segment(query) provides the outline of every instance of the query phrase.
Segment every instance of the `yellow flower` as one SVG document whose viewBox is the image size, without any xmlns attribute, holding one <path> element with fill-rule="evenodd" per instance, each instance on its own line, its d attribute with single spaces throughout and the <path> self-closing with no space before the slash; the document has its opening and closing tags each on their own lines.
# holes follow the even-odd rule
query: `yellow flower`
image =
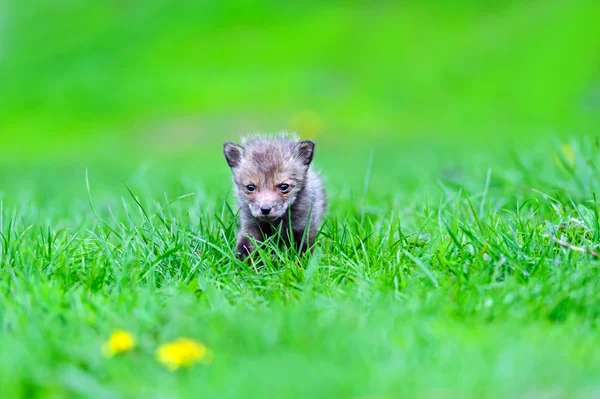
<svg viewBox="0 0 600 399">
<path fill-rule="evenodd" d="M 576 160 L 575 152 L 572 146 L 564 143 L 561 147 L 560 152 L 561 158 L 559 158 L 559 154 L 555 155 L 555 160 L 558 166 L 564 169 L 563 163 L 566 163 L 568 166 L 573 167 L 575 166 Z M 562 162 L 561 160 L 562 157 Z"/>
<path fill-rule="evenodd" d="M 315 139 L 319 134 L 322 128 L 322 123 L 321 119 L 317 113 L 311 110 L 302 110 L 293 114 L 290 118 L 289 123 L 291 130 L 298 133 L 303 137 L 310 139 Z"/>
<path fill-rule="evenodd" d="M 122 330 L 115 330 L 111 336 L 104 344 L 102 348 L 103 354 L 108 357 L 111 357 L 119 353 L 129 351 L 135 347 L 135 340 L 134 336 L 130 333 L 126 331 Z"/>
<path fill-rule="evenodd" d="M 196 363 L 202 363 L 207 364 L 212 361 L 212 352 L 203 344 L 188 338 L 181 338 L 169 343 L 161 345 L 156 352 L 156 356 L 157 360 L 171 370 L 175 370 L 183 366 L 189 366 Z"/>
</svg>

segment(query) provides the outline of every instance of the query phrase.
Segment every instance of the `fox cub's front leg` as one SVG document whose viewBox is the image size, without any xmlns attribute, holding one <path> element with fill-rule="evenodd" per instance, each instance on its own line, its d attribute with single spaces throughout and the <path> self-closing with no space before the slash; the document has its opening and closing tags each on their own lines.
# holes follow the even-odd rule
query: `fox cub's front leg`
<svg viewBox="0 0 600 399">
<path fill-rule="evenodd" d="M 255 251 L 255 247 L 253 243 L 253 239 L 256 242 L 260 242 L 260 234 L 254 229 L 246 227 L 242 227 L 239 232 L 237 237 L 236 248 L 236 254 L 240 260 L 245 260 Z"/>
</svg>

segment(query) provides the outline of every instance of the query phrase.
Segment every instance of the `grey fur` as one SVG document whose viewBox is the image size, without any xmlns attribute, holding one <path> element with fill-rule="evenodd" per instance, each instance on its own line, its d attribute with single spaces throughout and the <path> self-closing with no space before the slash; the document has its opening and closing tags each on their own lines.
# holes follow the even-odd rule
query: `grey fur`
<svg viewBox="0 0 600 399">
<path fill-rule="evenodd" d="M 238 256 L 243 259 L 249 256 L 255 249 L 252 241 L 261 242 L 267 238 L 280 233 L 283 242 L 288 245 L 293 242 L 299 252 L 304 252 L 312 247 L 327 208 L 327 201 L 321 177 L 311 166 L 315 144 L 308 140 L 301 141 L 295 136 L 281 135 L 275 136 L 257 135 L 242 139 L 242 146 L 230 142 L 224 143 L 224 154 L 228 164 L 231 168 L 240 211 L 241 228 L 238 234 L 236 247 Z M 261 214 L 261 207 L 271 208 L 269 215 Z M 247 188 L 250 184 L 255 191 L 249 192 Z M 289 188 L 286 192 L 282 183 L 288 184 Z"/>
</svg>

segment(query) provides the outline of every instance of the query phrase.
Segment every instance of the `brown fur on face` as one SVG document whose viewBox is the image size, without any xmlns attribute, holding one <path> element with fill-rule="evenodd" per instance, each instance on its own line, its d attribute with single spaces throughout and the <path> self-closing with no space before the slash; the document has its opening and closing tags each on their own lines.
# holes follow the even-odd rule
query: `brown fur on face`
<svg viewBox="0 0 600 399">
<path fill-rule="evenodd" d="M 298 192 L 303 189 L 306 174 L 314 152 L 314 143 L 307 141 L 296 142 L 285 139 L 256 139 L 244 140 L 242 146 L 232 143 L 226 143 L 224 147 L 225 156 L 232 169 L 234 182 L 236 186 L 240 203 L 248 207 L 253 217 L 262 220 L 270 221 L 282 217 L 286 210 L 294 201 Z M 271 211 L 266 215 L 260 210 L 265 207 L 270 207 Z M 250 185 L 254 187 L 253 191 L 247 190 Z M 282 190 L 282 185 L 287 185 L 288 189 Z"/>
</svg>

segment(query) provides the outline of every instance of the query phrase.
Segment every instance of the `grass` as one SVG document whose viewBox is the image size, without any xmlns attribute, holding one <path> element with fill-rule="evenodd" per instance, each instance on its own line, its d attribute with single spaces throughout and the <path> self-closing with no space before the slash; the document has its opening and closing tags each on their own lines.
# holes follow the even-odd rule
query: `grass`
<svg viewBox="0 0 600 399">
<path fill-rule="evenodd" d="M 435 149 L 433 163 L 407 149 L 404 168 L 393 159 L 396 147 L 341 160 L 335 148 L 324 148 L 316 157 L 327 178 L 332 207 L 313 256 L 303 258 L 276 249 L 274 258 L 265 251 L 260 269 L 237 262 L 231 255 L 237 225 L 225 161 L 211 170 L 158 165 L 127 170 L 91 165 L 86 169 L 77 165 L 19 170 L 3 168 L 0 222 L 0 389 L 1 397 L 403 397 L 597 397 L 600 393 L 600 259 L 556 244 L 552 236 L 587 250 L 600 243 L 598 145 L 585 137 L 560 146 L 540 145 L 537 150 L 484 159 L 457 156 Z M 205 342 L 215 353 L 214 363 L 171 372 L 154 360 L 155 347 L 183 335 Z M 137 350 L 107 360 L 101 353 L 102 342 L 118 327 L 134 332 L 139 342 Z"/>
</svg>

